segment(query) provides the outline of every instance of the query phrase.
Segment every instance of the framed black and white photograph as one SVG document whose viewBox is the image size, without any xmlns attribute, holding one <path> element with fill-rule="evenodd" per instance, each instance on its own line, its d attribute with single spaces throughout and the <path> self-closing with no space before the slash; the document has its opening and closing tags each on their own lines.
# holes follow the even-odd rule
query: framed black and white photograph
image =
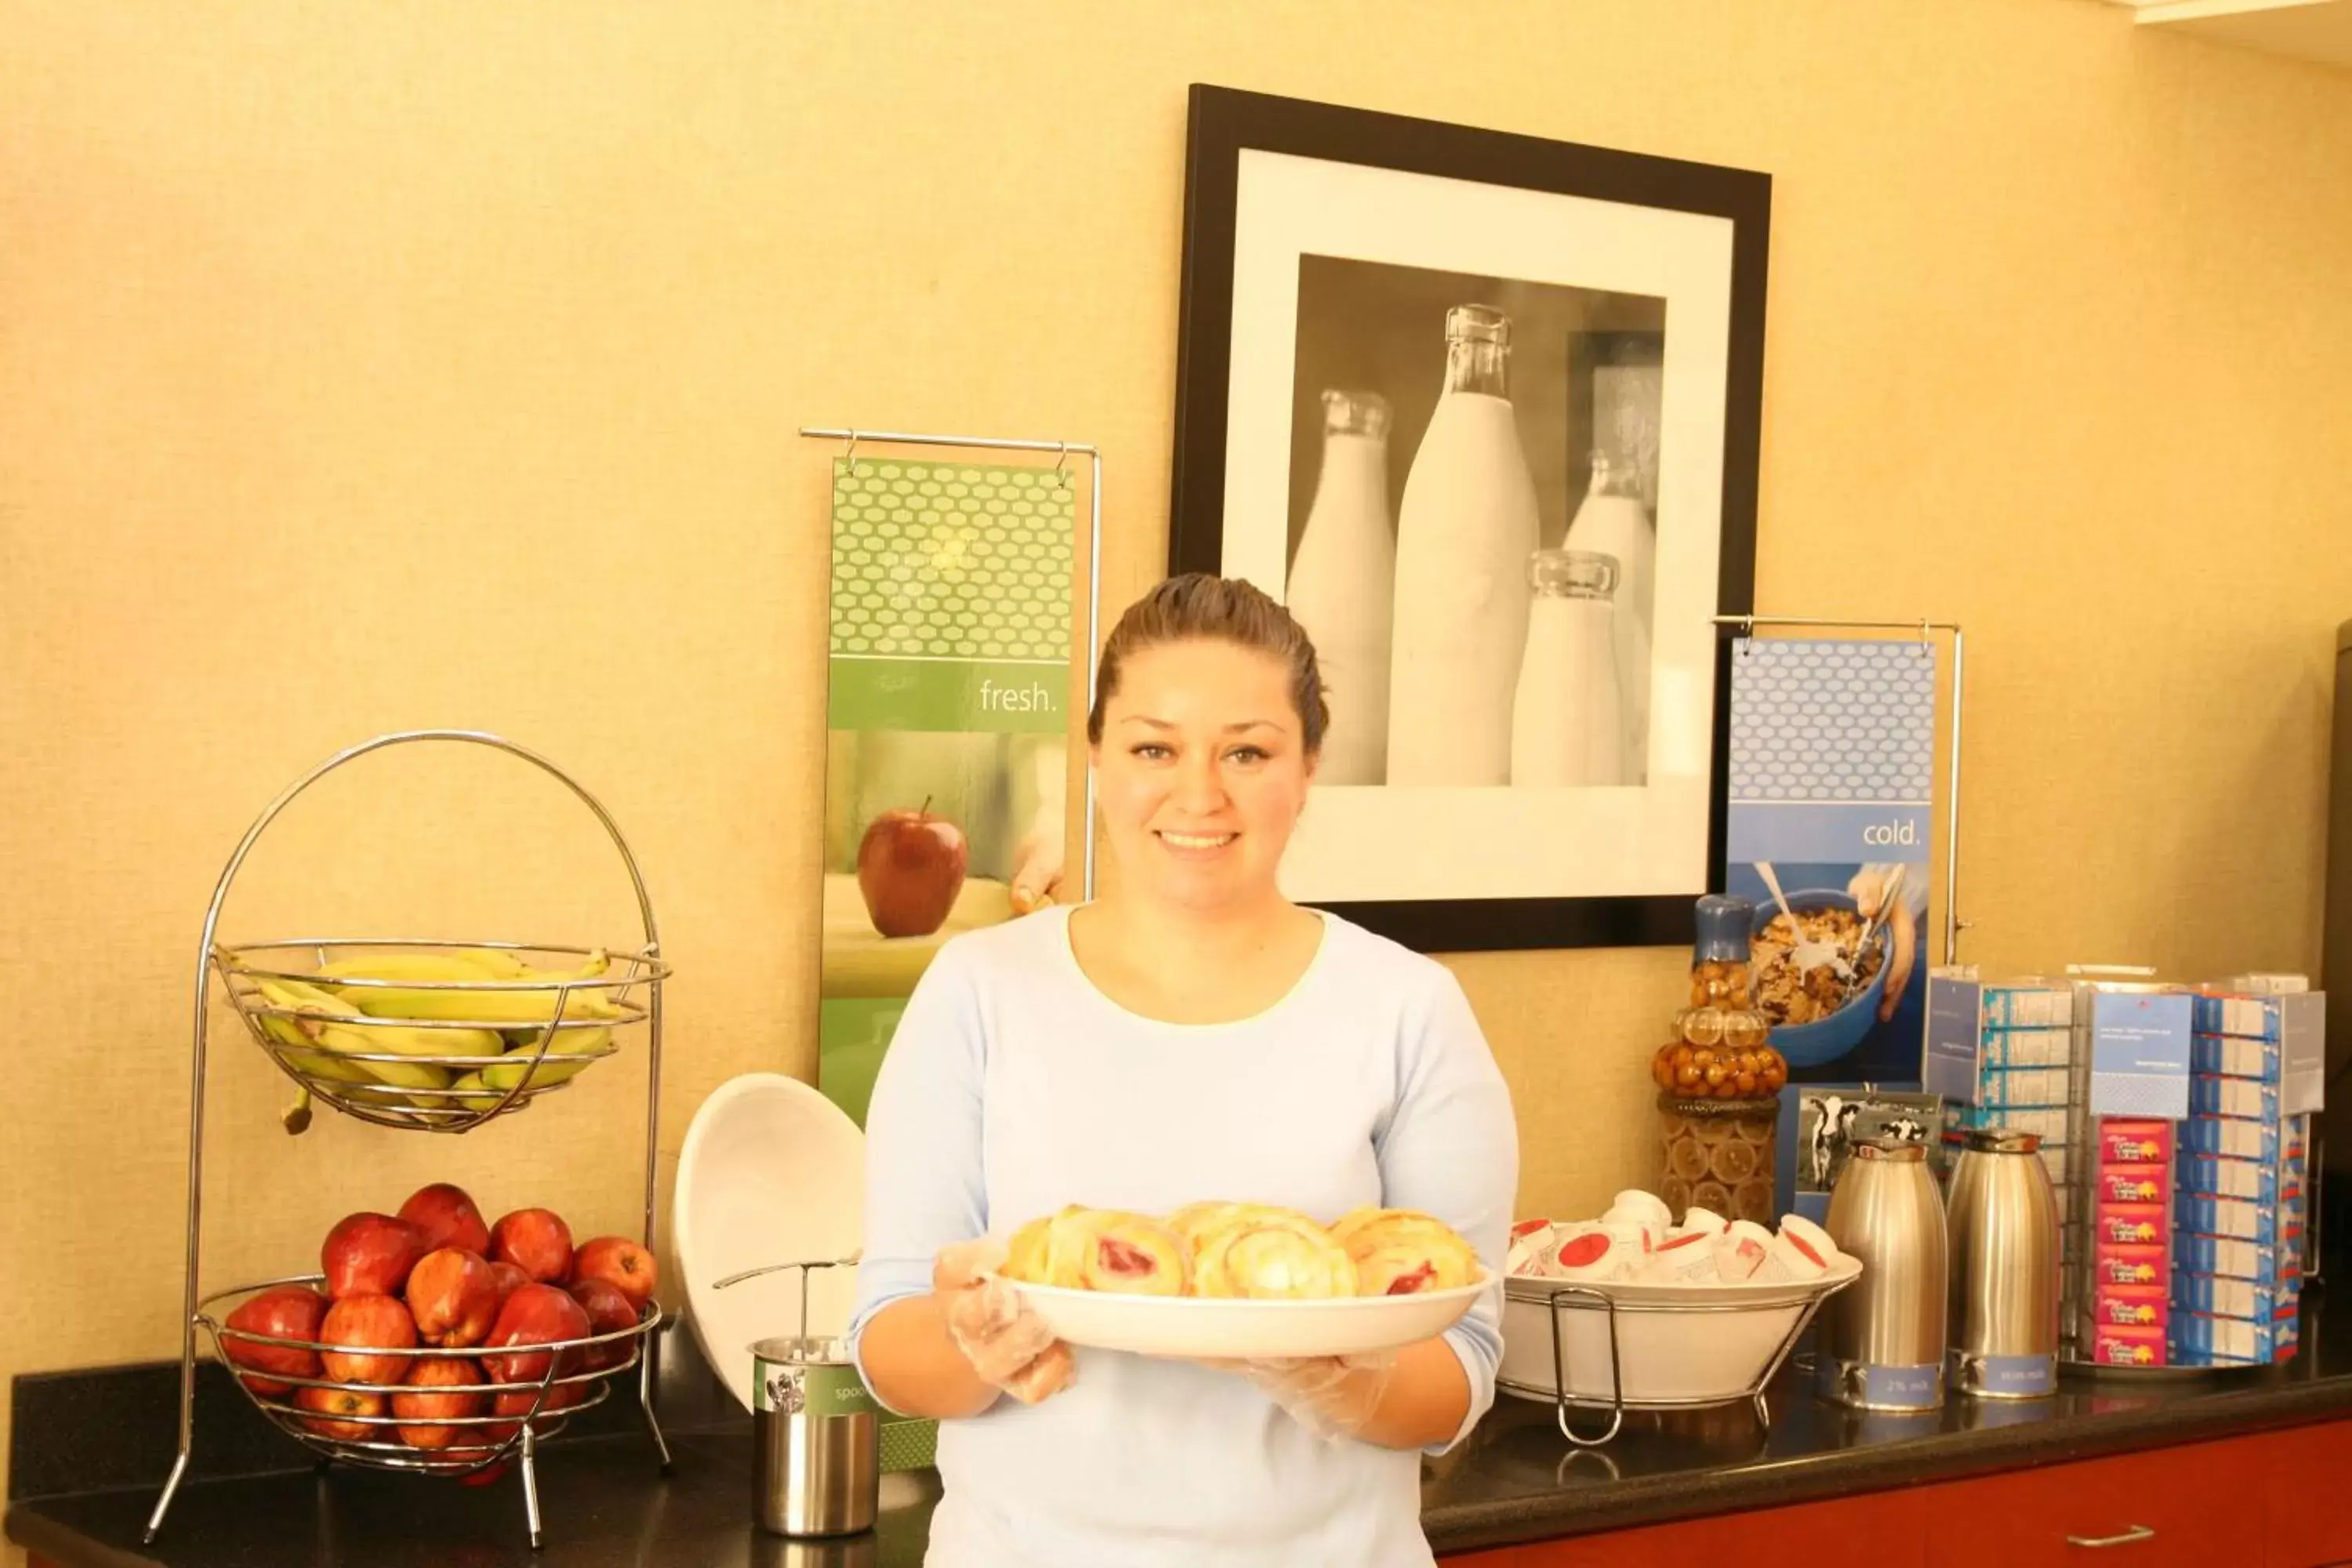
<svg viewBox="0 0 2352 1568">
<path fill-rule="evenodd" d="M 1246 578 L 1285 602 L 1317 643 L 1333 712 L 1313 798 L 1285 861 L 1284 890 L 1425 951 L 1681 943 L 1692 939 L 1692 904 L 1720 875 L 1723 791 L 1721 668 L 1714 616 L 1751 611 L 1769 179 L 1755 173 L 1197 85 L 1191 97 L 1170 566 Z"/>
</svg>

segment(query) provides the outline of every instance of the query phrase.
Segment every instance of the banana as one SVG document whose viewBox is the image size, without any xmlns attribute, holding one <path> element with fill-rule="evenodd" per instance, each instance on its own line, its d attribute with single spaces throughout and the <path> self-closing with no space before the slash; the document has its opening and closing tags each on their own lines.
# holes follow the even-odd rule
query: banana
<svg viewBox="0 0 2352 1568">
<path fill-rule="evenodd" d="M 482 1084 L 502 1094 L 522 1081 L 526 1073 L 530 1074 L 530 1088 L 539 1089 L 562 1082 L 584 1069 L 593 1058 L 583 1053 L 601 1052 L 613 1037 L 610 1027 L 558 1030 L 543 1059 L 538 1057 L 535 1037 L 530 1046 L 517 1046 L 508 1052 L 506 1059 L 481 1070 Z"/>
<path fill-rule="evenodd" d="M 492 979 L 513 981 L 533 978 L 533 971 L 510 951 L 502 949 L 467 949 L 465 955 L 467 960 L 481 969 Z"/>
<path fill-rule="evenodd" d="M 404 950 L 388 952 L 358 955 L 320 965 L 315 974 L 331 979 L 364 979 L 427 982 L 473 982 L 512 977 L 492 972 L 492 967 L 480 960 L 478 950 L 460 954 L 418 950 Z"/>
<path fill-rule="evenodd" d="M 561 999 L 565 1019 L 613 1019 L 622 1016 L 622 1010 L 597 989 L 579 989 L 569 992 L 486 989 L 421 990 L 400 987 L 349 987 L 344 994 L 350 1005 L 373 1016 L 396 1019 L 478 1022 L 502 1027 L 543 1025 L 552 1020 Z"/>
<path fill-rule="evenodd" d="M 443 1106 L 462 1106 L 468 1110 L 486 1110 L 495 1108 L 503 1098 L 502 1092 L 464 1092 L 438 1100 Z M 483 1076 L 478 1071 L 468 1073 L 456 1079 L 450 1086 L 453 1090 L 465 1091 L 484 1090 Z"/>
<path fill-rule="evenodd" d="M 284 1060 L 298 1070 L 334 1081 L 357 1083 L 375 1081 L 361 1064 L 345 1062 L 329 1051 L 315 1048 L 323 1026 L 314 1016 L 345 1016 L 352 1010 L 333 994 L 299 982 L 268 979 L 257 983 L 263 998 L 274 1007 L 294 1010 L 300 1017 L 263 1015 L 258 1019 L 266 1032 L 282 1044 L 299 1048 L 280 1053 Z M 289 1121 L 295 1113 L 291 1108 L 286 1114 Z"/>
<path fill-rule="evenodd" d="M 435 1029 L 394 1024 L 346 1025 L 328 1024 L 320 1028 L 319 1043 L 331 1050 L 345 1053 L 394 1053 L 410 1057 L 495 1056 L 502 1046 L 495 1032 L 484 1029 Z M 449 1086 L 450 1070 L 435 1063 L 367 1061 L 342 1065 L 364 1068 L 373 1078 L 393 1087 L 438 1089 Z"/>
</svg>

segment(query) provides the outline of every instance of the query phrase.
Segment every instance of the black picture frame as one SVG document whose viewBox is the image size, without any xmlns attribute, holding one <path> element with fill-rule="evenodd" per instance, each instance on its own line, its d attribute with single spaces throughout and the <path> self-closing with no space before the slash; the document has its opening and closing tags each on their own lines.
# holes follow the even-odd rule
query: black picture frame
<svg viewBox="0 0 2352 1568">
<path fill-rule="evenodd" d="M 1767 174 L 1196 83 L 1190 89 L 1168 563 L 1170 572 L 1222 572 L 1239 168 L 1245 149 L 1722 217 L 1733 225 L 1716 614 L 1752 615 L 1771 182 Z M 1420 952 L 1685 945 L 1694 940 L 1696 897 L 1722 889 L 1727 775 L 1728 642 L 1715 643 L 1706 885 L 1664 894 L 1596 898 L 1472 898 L 1348 902 L 1308 900 Z"/>
</svg>

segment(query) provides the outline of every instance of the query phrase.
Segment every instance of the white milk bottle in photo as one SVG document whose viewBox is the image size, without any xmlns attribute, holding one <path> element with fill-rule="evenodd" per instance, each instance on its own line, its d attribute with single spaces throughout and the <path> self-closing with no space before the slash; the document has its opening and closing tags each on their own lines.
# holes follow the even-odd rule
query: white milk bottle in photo
<svg viewBox="0 0 2352 1568">
<path fill-rule="evenodd" d="M 1286 605 L 1314 643 L 1328 691 L 1330 718 L 1318 773 L 1318 783 L 1344 784 L 1382 784 L 1386 766 L 1395 557 L 1386 475 L 1390 405 L 1375 393 L 1336 390 L 1324 391 L 1325 431 L 1320 475 L 1286 587 Z"/>
<path fill-rule="evenodd" d="M 1655 581 L 1655 532 L 1639 493 L 1638 476 L 1630 465 L 1612 461 L 1604 451 L 1591 454 L 1591 484 L 1563 541 L 1567 549 L 1608 554 L 1617 561 L 1616 647 L 1628 763 L 1627 784 L 1645 783 Z"/>
<path fill-rule="evenodd" d="M 1525 565 L 1538 542 L 1538 502 L 1507 390 L 1509 319 L 1490 308 L 1465 304 L 1447 312 L 1445 386 L 1419 447 L 1404 487 L 1398 529 L 1386 783 L 1391 785 L 1504 785 L 1509 781 L 1511 714 L 1529 613 Z"/>
<path fill-rule="evenodd" d="M 1525 657 L 1516 688 L 1509 782 L 1518 787 L 1612 785 L 1628 783 L 1616 631 L 1623 617 L 1612 606 L 1618 563 L 1606 553 L 1565 550 L 1534 552 L 1527 570 L 1532 591 Z"/>
</svg>

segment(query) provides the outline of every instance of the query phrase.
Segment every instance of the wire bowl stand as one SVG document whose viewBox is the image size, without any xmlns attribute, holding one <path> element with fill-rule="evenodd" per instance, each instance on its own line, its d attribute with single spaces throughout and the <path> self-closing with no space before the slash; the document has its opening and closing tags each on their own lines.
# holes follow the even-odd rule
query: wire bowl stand
<svg viewBox="0 0 2352 1568">
<path fill-rule="evenodd" d="M 643 1425 L 665 1474 L 672 1461 L 655 1413 L 658 1338 L 670 1321 L 649 1300 L 634 1327 L 541 1346 L 377 1349 L 278 1339 L 228 1326 L 216 1306 L 235 1297 L 321 1278 L 308 1276 L 200 1294 L 205 1128 L 213 978 L 271 1063 L 299 1087 L 288 1130 L 303 1131 L 314 1099 L 367 1123 L 398 1130 L 457 1134 L 527 1108 L 618 1049 L 618 1031 L 643 1025 L 647 1049 L 641 1245 L 654 1248 L 664 981 L 668 975 L 644 876 L 617 824 L 595 796 L 549 759 L 496 734 L 455 729 L 385 733 L 330 756 L 283 791 L 256 819 L 231 854 L 210 900 L 198 948 L 194 1013 L 178 1451 L 142 1538 L 155 1541 L 193 1455 L 198 1340 L 208 1336 L 220 1360 L 237 1345 L 403 1358 L 547 1355 L 542 1375 L 453 1391 L 533 1395 L 529 1410 L 469 1417 L 322 1413 L 292 1405 L 294 1388 L 320 1387 L 388 1400 L 400 1387 L 231 1367 L 236 1382 L 272 1422 L 324 1461 L 412 1474 L 476 1475 L 519 1457 L 530 1546 L 543 1542 L 535 1468 L 538 1447 L 579 1412 L 604 1402 L 616 1378 L 634 1369 Z M 421 938 L 308 938 L 224 945 L 217 937 L 222 912 L 236 876 L 260 836 L 299 795 L 339 767 L 389 747 L 422 742 L 484 746 L 530 763 L 565 786 L 603 826 L 628 873 L 642 924 L 643 946 L 617 952 L 573 945 Z M 327 993 L 318 970 L 360 953 L 463 955 L 482 979 L 332 977 Z M 369 1015 L 362 1000 L 388 991 L 424 1017 Z M 402 1437 L 400 1426 L 454 1428 L 446 1444 L 420 1447 Z M 540 972 L 525 961 L 550 954 L 566 967 Z M 266 1395 L 247 1381 L 257 1376 L 287 1391 Z"/>
<path fill-rule="evenodd" d="M 1745 1399 L 1752 1402 L 1758 1419 L 1769 1426 L 1769 1414 L 1765 1393 L 1825 1300 L 1853 1282 L 1850 1278 L 1830 1285 L 1805 1299 L 1780 1341 L 1751 1383 L 1727 1397 L 1627 1398 L 1623 1391 L 1619 1331 L 1621 1316 L 1749 1314 L 1759 1309 L 1742 1302 L 1620 1302 L 1607 1291 L 1572 1283 L 1545 1289 L 1539 1295 L 1549 1309 L 1554 1385 L 1549 1390 L 1506 1381 L 1501 1385 L 1519 1396 L 1551 1399 L 1556 1407 L 1556 1422 L 1564 1437 L 1579 1449 L 1603 1447 L 1617 1436 L 1628 1410 L 1677 1410 L 1717 1406 Z M 1562 1311 L 1598 1311 L 1605 1314 L 1608 1332 L 1611 1396 L 1605 1400 L 1570 1394 L 1560 1329 Z M 1570 1423 L 1570 1405 L 1607 1408 L 1609 1423 L 1597 1436 L 1581 1436 Z"/>
<path fill-rule="evenodd" d="M 542 1363 L 539 1377 L 463 1384 L 412 1385 L 405 1382 L 352 1382 L 239 1364 L 235 1380 L 268 1419 L 324 1460 L 455 1478 L 475 1475 L 518 1458 L 523 1471 L 527 1524 L 533 1547 L 541 1543 L 535 1464 L 538 1446 L 561 1432 L 573 1415 L 605 1403 L 617 1378 L 643 1364 L 648 1340 L 666 1321 L 658 1302 L 650 1299 L 631 1327 L 583 1337 L 505 1347 L 372 1349 L 267 1335 L 229 1326 L 216 1309 L 225 1301 L 281 1286 L 320 1284 L 323 1276 L 308 1275 L 238 1287 L 205 1297 L 198 1317 L 224 1363 L 265 1345 L 321 1357 L 331 1354 L 394 1357 L 407 1368 L 423 1360 L 506 1359 Z M 491 1401 L 519 1394 L 530 1399 L 525 1408 L 461 1416 L 431 1408 L 402 1415 L 392 1402 L 401 1395 Z M 375 1414 L 320 1411 L 299 1405 L 299 1388 L 355 1393 L 379 1402 Z M 406 1436 L 424 1431 L 431 1440 L 422 1447 Z"/>
</svg>

